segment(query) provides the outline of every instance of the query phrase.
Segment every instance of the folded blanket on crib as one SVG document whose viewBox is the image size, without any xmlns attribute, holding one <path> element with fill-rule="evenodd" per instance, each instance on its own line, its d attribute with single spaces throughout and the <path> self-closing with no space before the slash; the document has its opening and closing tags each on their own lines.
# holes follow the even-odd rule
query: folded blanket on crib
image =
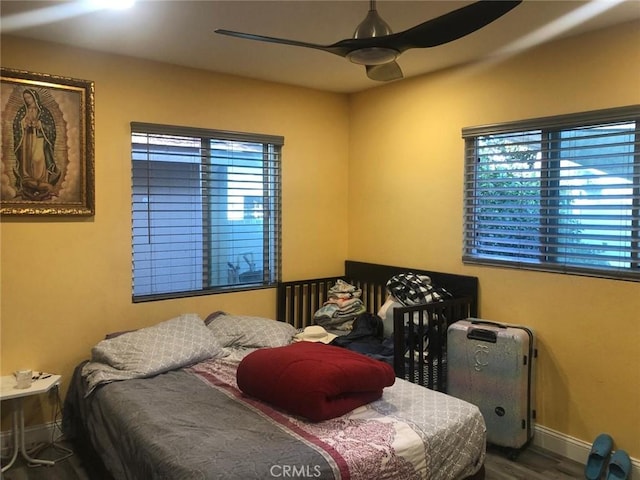
<svg viewBox="0 0 640 480">
<path fill-rule="evenodd" d="M 389 364 L 343 348 L 311 342 L 300 342 L 282 347 L 261 349 L 251 353 L 242 360 L 237 369 L 237 385 L 244 393 L 269 403 L 288 412 L 305 417 L 313 421 L 321 421 L 340 416 L 360 406 L 364 405 L 380 398 L 384 387 L 393 385 L 395 378 L 393 369 Z"/>
</svg>

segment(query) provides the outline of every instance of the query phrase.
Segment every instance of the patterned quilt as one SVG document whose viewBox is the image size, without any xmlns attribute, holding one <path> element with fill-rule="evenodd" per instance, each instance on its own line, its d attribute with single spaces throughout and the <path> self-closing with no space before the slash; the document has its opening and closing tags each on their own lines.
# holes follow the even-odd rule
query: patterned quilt
<svg viewBox="0 0 640 480">
<path fill-rule="evenodd" d="M 479 469 L 484 460 L 485 426 L 481 415 L 477 414 L 476 407 L 451 397 L 399 379 L 394 386 L 386 389 L 382 399 L 354 410 L 338 418 L 316 423 L 286 413 L 242 394 L 237 386 L 235 376 L 236 364 L 221 360 L 201 363 L 190 369 L 210 385 L 223 391 L 230 397 L 250 408 L 282 430 L 296 437 L 321 454 L 329 464 L 332 476 L 322 474 L 321 466 L 314 466 L 319 478 L 327 478 L 361 480 L 382 479 L 457 479 L 471 475 Z"/>
</svg>

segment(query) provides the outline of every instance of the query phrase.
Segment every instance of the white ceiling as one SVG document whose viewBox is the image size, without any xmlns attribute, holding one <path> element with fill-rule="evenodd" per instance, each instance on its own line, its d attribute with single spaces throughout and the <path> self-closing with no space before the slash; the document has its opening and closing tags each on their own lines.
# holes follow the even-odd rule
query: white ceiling
<svg viewBox="0 0 640 480">
<path fill-rule="evenodd" d="M 127 10 L 105 10 L 90 5 L 91 1 L 21 1 L 1 0 L 1 33 L 31 38 L 224 73 L 330 91 L 347 93 L 364 90 L 382 84 L 366 77 L 364 67 L 350 63 L 347 59 L 314 49 L 252 41 L 215 34 L 214 30 L 218 28 L 329 45 L 352 35 L 357 25 L 364 19 L 369 7 L 368 0 L 211 1 L 167 0 L 140 0 Z M 486 27 L 459 40 L 435 48 L 407 50 L 397 59 L 406 78 L 457 65 L 519 51 L 561 36 L 568 36 L 621 23 L 640 19 L 640 0 L 603 0 L 593 1 L 525 0 L 521 5 Z M 471 3 L 457 0 L 438 1 L 378 0 L 377 10 L 395 33 Z"/>
</svg>

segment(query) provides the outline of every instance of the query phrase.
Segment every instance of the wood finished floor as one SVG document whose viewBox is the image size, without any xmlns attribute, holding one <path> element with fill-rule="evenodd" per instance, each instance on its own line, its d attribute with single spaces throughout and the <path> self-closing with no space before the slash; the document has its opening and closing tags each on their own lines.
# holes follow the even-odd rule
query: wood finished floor
<svg viewBox="0 0 640 480">
<path fill-rule="evenodd" d="M 529 447 L 522 451 L 515 461 L 510 460 L 506 454 L 498 449 L 490 447 L 487 452 L 487 459 L 485 464 L 486 472 L 485 480 L 584 480 L 583 466 L 573 461 L 558 456 L 550 452 L 533 447 Z M 0 477 L 4 480 L 109 480 L 91 465 L 84 462 L 82 457 L 74 455 L 50 467 L 29 467 L 25 465 L 24 461 L 21 457 L 14 466 Z M 64 453 L 50 447 L 38 454 L 39 458 L 51 459 L 58 458 Z M 70 447 L 65 442 L 63 446 Z"/>
<path fill-rule="evenodd" d="M 510 460 L 506 454 L 498 449 L 489 446 L 487 450 L 487 459 L 485 463 L 486 473 L 485 480 L 568 480 L 577 479 L 584 480 L 584 465 L 557 455 L 551 452 L 534 447 L 529 447 L 523 450 L 515 461 Z"/>
</svg>

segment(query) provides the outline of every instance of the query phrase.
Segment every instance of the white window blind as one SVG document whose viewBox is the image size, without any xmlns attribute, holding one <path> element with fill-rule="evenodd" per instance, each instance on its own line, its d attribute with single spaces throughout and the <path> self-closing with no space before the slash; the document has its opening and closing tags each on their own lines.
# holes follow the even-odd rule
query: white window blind
<svg viewBox="0 0 640 480">
<path fill-rule="evenodd" d="M 132 123 L 132 265 L 133 301 L 141 301 L 272 286 L 278 281 L 280 272 L 281 214 L 281 191 L 280 160 L 283 137 L 138 123 Z"/>
<path fill-rule="evenodd" d="M 463 262 L 486 264 L 640 281 L 640 105 L 620 108 L 463 129 L 462 134 L 465 141 L 465 166 Z"/>
</svg>

